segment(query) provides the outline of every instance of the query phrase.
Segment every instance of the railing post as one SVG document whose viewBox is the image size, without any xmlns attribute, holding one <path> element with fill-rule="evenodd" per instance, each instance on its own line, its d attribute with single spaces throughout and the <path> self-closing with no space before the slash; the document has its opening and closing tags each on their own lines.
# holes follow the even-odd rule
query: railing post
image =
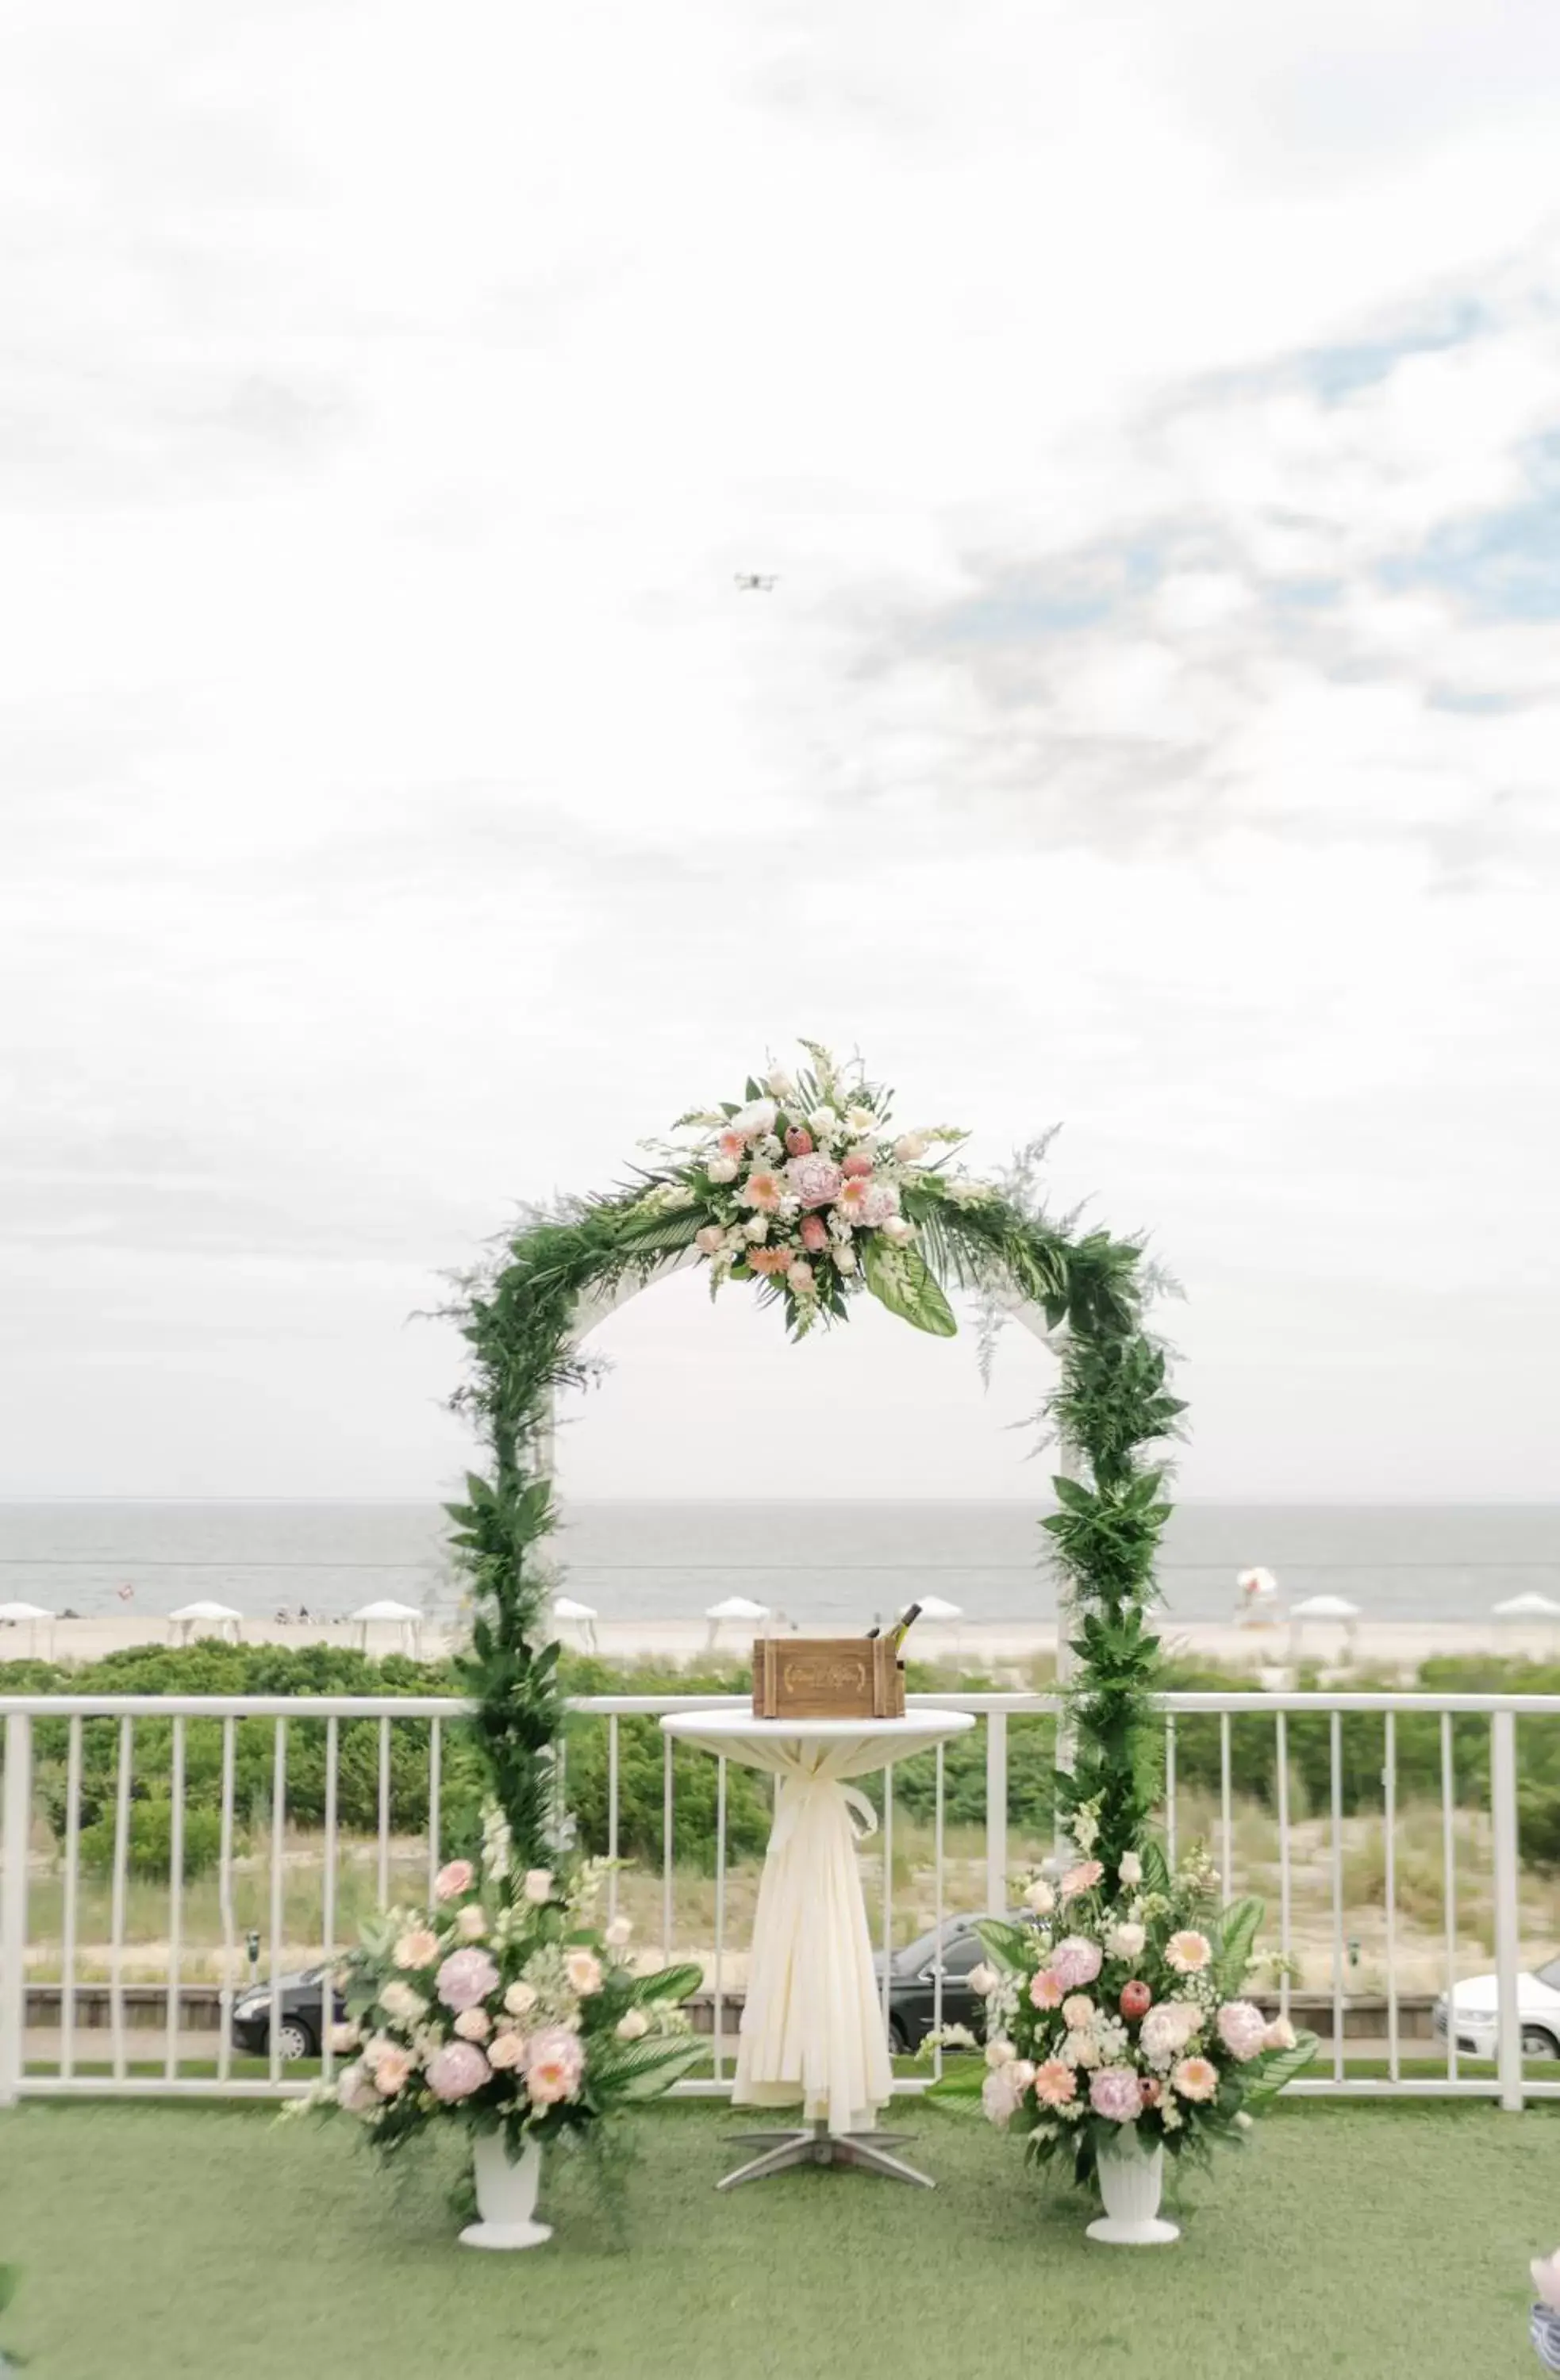
<svg viewBox="0 0 1560 2380">
<path fill-rule="evenodd" d="M 16 2104 L 24 2069 L 28 1861 L 32 1782 L 30 1718 L 12 1711 L 6 1720 L 3 1822 L 0 1826 L 0 2107 Z"/>
<path fill-rule="evenodd" d="M 994 1710 L 986 1713 L 986 1905 L 993 1915 L 1006 1915 L 1008 1885 L 1007 1819 L 1008 1808 L 1007 1713 Z"/>
<path fill-rule="evenodd" d="M 1491 1754 L 1491 1797 L 1493 1856 L 1494 1931 L 1497 1981 L 1497 2049 L 1500 2104 L 1505 2110 L 1520 2112 L 1524 2105 L 1523 2063 L 1517 1985 L 1519 1963 L 1519 1888 L 1515 1716 L 1508 1707 L 1492 1714 Z"/>
</svg>

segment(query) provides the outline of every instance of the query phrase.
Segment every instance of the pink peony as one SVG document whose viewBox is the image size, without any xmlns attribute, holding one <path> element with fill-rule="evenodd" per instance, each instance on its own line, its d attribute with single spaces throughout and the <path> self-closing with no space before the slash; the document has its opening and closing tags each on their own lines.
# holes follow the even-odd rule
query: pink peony
<svg viewBox="0 0 1560 2380">
<path fill-rule="evenodd" d="M 482 2050 L 473 2044 L 457 2038 L 437 2052 L 427 2069 L 428 2087 L 438 2100 L 450 2104 L 469 2097 L 491 2079 L 491 2067 Z"/>
<path fill-rule="evenodd" d="M 1103 1870 L 1101 1862 L 1090 1860 L 1079 1864 L 1067 1872 L 1061 1882 L 1060 1892 L 1064 1900 L 1092 1889 L 1103 1879 Z"/>
<path fill-rule="evenodd" d="M 578 2036 L 563 2028 L 547 2028 L 531 2037 L 528 2049 L 526 2077 L 528 2093 L 534 2104 L 550 2105 L 577 2095 L 583 2071 L 583 2052 Z"/>
<path fill-rule="evenodd" d="M 815 1213 L 810 1213 L 803 1217 L 800 1226 L 800 1236 L 802 1246 L 811 1254 L 822 1253 L 828 1245 L 829 1236 L 827 1229 L 821 1216 Z"/>
<path fill-rule="evenodd" d="M 1100 1946 L 1085 1937 L 1069 1936 L 1057 1945 L 1051 1954 L 1050 1969 L 1066 1993 L 1093 1983 L 1100 1973 L 1103 1961 Z"/>
<path fill-rule="evenodd" d="M 452 1861 L 440 1869 L 434 1882 L 434 1897 L 441 1902 L 457 1898 L 469 1889 L 474 1880 L 475 1872 L 470 1862 L 462 1859 Z"/>
<path fill-rule="evenodd" d="M 874 1164 L 873 1157 L 867 1151 L 853 1151 L 844 1159 L 841 1170 L 843 1174 L 847 1178 L 863 1180 L 871 1175 Z"/>
<path fill-rule="evenodd" d="M 1030 1990 L 1031 2004 L 1038 2010 L 1054 2010 L 1060 2006 L 1065 1995 L 1061 1980 L 1053 1968 L 1038 1971 L 1031 1980 Z"/>
<path fill-rule="evenodd" d="M 1202 2103 L 1213 2099 L 1218 2088 L 1217 2070 L 1206 2058 L 1193 2057 L 1182 2060 L 1173 2070 L 1171 2080 L 1176 2094 L 1189 2101 Z"/>
<path fill-rule="evenodd" d="M 986 2077 L 981 2093 L 982 2109 L 988 2119 L 999 2129 L 1005 2127 L 1018 2109 L 1021 2093 L 1015 2087 L 1011 2064 L 993 2070 Z"/>
<path fill-rule="evenodd" d="M 1032 2080 L 1037 2101 L 1048 2107 L 1058 2107 L 1069 2103 L 1076 2098 L 1079 2087 L 1077 2074 L 1072 2066 L 1059 2058 L 1051 2058 L 1040 2065 Z"/>
<path fill-rule="evenodd" d="M 1232 2001 L 1220 2006 L 1216 2019 L 1218 2034 L 1225 2046 L 1237 2062 L 1249 2062 L 1261 2054 L 1265 2045 L 1266 2021 L 1261 2010 L 1249 2001 Z"/>
<path fill-rule="evenodd" d="M 1095 2112 L 1108 2119 L 1122 2123 L 1136 2121 L 1141 2110 L 1142 2102 L 1137 2072 L 1128 2067 L 1107 2067 L 1094 2073 L 1090 2081 L 1090 2102 Z"/>
<path fill-rule="evenodd" d="M 791 1159 L 785 1168 L 786 1185 L 804 1209 L 814 1209 L 830 1205 L 840 1192 L 842 1178 L 840 1168 L 827 1156 L 816 1152 Z"/>
<path fill-rule="evenodd" d="M 804 1126 L 792 1126 L 786 1134 L 786 1145 L 789 1157 L 801 1158 L 814 1153 L 814 1143 L 810 1134 Z"/>
<path fill-rule="evenodd" d="M 860 1212 L 862 1224 L 869 1228 L 881 1226 L 898 1214 L 899 1196 L 896 1186 L 890 1183 L 875 1180 L 868 1184 Z"/>
<path fill-rule="evenodd" d="M 486 1951 L 469 1947 L 454 1952 L 440 1965 L 435 1981 L 436 1995 L 445 2007 L 459 2011 L 474 2007 L 496 1989 L 500 1979 L 498 1968 Z"/>
</svg>

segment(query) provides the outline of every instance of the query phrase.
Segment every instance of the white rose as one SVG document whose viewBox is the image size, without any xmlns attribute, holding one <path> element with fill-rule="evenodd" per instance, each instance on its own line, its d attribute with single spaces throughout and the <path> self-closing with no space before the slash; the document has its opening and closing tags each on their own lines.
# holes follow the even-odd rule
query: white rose
<svg viewBox="0 0 1560 2380">
<path fill-rule="evenodd" d="M 971 1970 L 968 1978 L 969 1986 L 975 1995 L 982 1998 L 988 1998 L 997 1987 L 998 1979 L 994 1971 L 983 1962 Z"/>
<path fill-rule="evenodd" d="M 632 1921 L 625 1916 L 617 1916 L 605 1926 L 603 1938 L 607 1945 L 613 1948 L 622 1948 L 631 1939 L 633 1929 Z"/>
<path fill-rule="evenodd" d="M 929 1144 L 924 1135 L 915 1131 L 902 1135 L 894 1143 L 893 1153 L 897 1160 L 908 1163 L 916 1161 L 925 1154 Z"/>
<path fill-rule="evenodd" d="M 634 2008 L 627 2011 L 615 2027 L 615 2037 L 627 2043 L 643 2037 L 650 2030 L 650 2020 L 641 2009 Z"/>
<path fill-rule="evenodd" d="M 985 2059 L 988 2066 L 993 2070 L 1016 2062 L 1017 2053 L 1014 2044 L 1005 2038 L 998 2037 L 988 2042 L 985 2052 Z"/>
<path fill-rule="evenodd" d="M 736 1179 L 738 1172 L 737 1160 L 727 1157 L 715 1157 L 709 1161 L 705 1169 L 707 1178 L 713 1183 L 723 1184 L 731 1183 Z"/>
<path fill-rule="evenodd" d="M 857 1269 L 857 1257 L 853 1247 L 847 1241 L 836 1245 L 833 1252 L 834 1261 L 838 1270 L 845 1274 L 852 1274 Z"/>
<path fill-rule="evenodd" d="M 777 1112 L 776 1102 L 772 1099 L 762 1099 L 747 1105 L 730 1118 L 727 1129 L 738 1133 L 748 1139 L 758 1139 L 773 1133 Z"/>
<path fill-rule="evenodd" d="M 504 2003 L 506 2010 L 515 2018 L 523 2018 L 534 2009 L 538 1996 L 534 1987 L 521 1979 L 511 1985 L 505 1993 Z"/>
<path fill-rule="evenodd" d="M 380 1996 L 380 2005 L 394 2021 L 410 2025 L 419 2022 L 427 2012 L 428 2002 L 409 1985 L 394 1980 L 384 1985 Z"/>
<path fill-rule="evenodd" d="M 821 1105 L 812 1111 L 807 1119 L 808 1127 L 817 1141 L 832 1135 L 838 1128 L 839 1119 L 835 1110 L 827 1105 Z"/>
<path fill-rule="evenodd" d="M 523 2035 L 516 2032 L 498 2034 L 488 2047 L 487 2054 L 490 2066 L 496 2070 L 513 2070 L 523 2064 L 527 2046 Z"/>
<path fill-rule="evenodd" d="M 533 1869 L 527 1872 L 523 1880 L 522 1892 L 525 1900 L 534 1905 L 543 1906 L 552 1899 L 554 1879 L 551 1870 Z"/>
<path fill-rule="evenodd" d="M 469 1943 L 483 1939 L 487 1931 L 486 1912 L 479 1904 L 469 1904 L 461 1909 L 457 1915 L 455 1928 L 457 1937 L 462 1942 Z"/>
<path fill-rule="evenodd" d="M 1146 1930 L 1141 1925 L 1130 1922 L 1124 1922 L 1114 1928 L 1108 1936 L 1105 1946 L 1107 1952 L 1112 1958 L 1129 1961 L 1136 1961 L 1143 1949 L 1146 1940 Z"/>
<path fill-rule="evenodd" d="M 483 2008 L 477 2007 L 461 2011 L 454 2021 L 453 2030 L 457 2036 L 470 2042 L 484 2042 L 492 2029 L 491 2021 Z"/>
<path fill-rule="evenodd" d="M 1042 1917 L 1051 1914 L 1054 1910 L 1056 1903 L 1055 1892 L 1051 1884 L 1042 1877 L 1036 1877 L 1025 1888 L 1022 1897 L 1025 1905 L 1033 1913 Z"/>
<path fill-rule="evenodd" d="M 1140 1855 L 1134 1852 L 1129 1852 L 1122 1857 L 1117 1872 L 1119 1882 L 1129 1888 L 1141 1884 L 1143 1875 L 1142 1863 Z"/>
<path fill-rule="evenodd" d="M 347 2052 L 356 2048 L 359 2045 L 360 2036 L 357 2025 L 347 2022 L 337 2022 L 331 2027 L 330 2045 L 334 2052 Z"/>
<path fill-rule="evenodd" d="M 907 1245 L 915 1236 L 915 1227 L 908 1219 L 900 1215 L 889 1215 L 880 1226 L 884 1237 L 896 1245 Z"/>
<path fill-rule="evenodd" d="M 804 1262 L 799 1261 L 787 1268 L 786 1281 L 796 1295 L 804 1296 L 811 1294 L 815 1286 L 814 1277 L 810 1266 Z"/>
<path fill-rule="evenodd" d="M 744 1223 L 743 1233 L 747 1241 L 756 1245 L 766 1240 L 769 1230 L 769 1217 L 762 1213 L 756 1213 Z"/>
<path fill-rule="evenodd" d="M 875 1133 L 878 1121 L 875 1113 L 871 1109 L 860 1106 L 855 1106 L 847 1111 L 845 1121 L 846 1128 L 854 1136 L 859 1137 Z"/>
<path fill-rule="evenodd" d="M 765 1077 L 765 1088 L 777 1101 L 784 1102 L 794 1097 L 796 1089 L 795 1079 L 785 1069 L 774 1069 Z"/>
</svg>

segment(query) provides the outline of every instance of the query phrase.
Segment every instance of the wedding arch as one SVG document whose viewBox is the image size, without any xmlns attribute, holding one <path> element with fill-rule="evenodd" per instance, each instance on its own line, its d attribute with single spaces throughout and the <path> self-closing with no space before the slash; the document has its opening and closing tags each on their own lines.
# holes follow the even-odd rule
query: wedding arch
<svg viewBox="0 0 1560 2380">
<path fill-rule="evenodd" d="M 464 1672 L 494 1792 L 527 1858 L 543 1862 L 551 1826 L 551 1751 L 563 1723 L 556 1641 L 548 1641 L 549 1570 L 542 1552 L 554 1523 L 552 1435 L 555 1397 L 591 1373 L 579 1343 L 594 1321 L 661 1275 L 701 1264 L 715 1293 L 728 1281 L 750 1282 L 796 1336 L 848 1320 L 852 1298 L 867 1293 L 913 1328 L 948 1338 L 957 1330 L 946 1289 L 974 1290 L 983 1302 L 985 1348 L 1004 1315 L 1017 1313 L 1054 1337 L 1061 1374 L 1044 1413 L 1079 1475 L 1053 1478 L 1058 1509 L 1042 1522 L 1071 1592 L 1073 1766 L 1056 1781 L 1062 1818 L 1086 1806 L 1097 1813 L 1099 1856 L 1112 1865 L 1138 1843 L 1156 1802 L 1158 1740 L 1150 1701 L 1159 1645 L 1146 1624 L 1156 1545 L 1168 1512 L 1162 1446 L 1183 1408 L 1168 1389 L 1166 1352 L 1146 1325 L 1143 1244 L 1050 1220 L 1022 1163 L 1002 1185 L 970 1177 L 957 1160 L 967 1134 L 947 1124 L 897 1131 L 891 1092 L 806 1041 L 807 1068 L 748 1079 L 743 1100 L 685 1114 L 628 1187 L 525 1218 L 487 1263 L 462 1280 L 453 1313 L 468 1346 L 468 1377 L 453 1401 L 473 1424 L 486 1458 L 450 1512 L 457 1553 L 470 1581 L 475 1616 Z"/>
</svg>

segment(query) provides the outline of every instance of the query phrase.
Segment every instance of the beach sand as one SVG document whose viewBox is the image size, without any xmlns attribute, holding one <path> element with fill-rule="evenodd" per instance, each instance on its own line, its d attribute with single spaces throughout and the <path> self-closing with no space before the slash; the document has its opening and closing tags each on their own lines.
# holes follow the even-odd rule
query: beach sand
<svg viewBox="0 0 1560 2380">
<path fill-rule="evenodd" d="M 1225 1667 L 1272 1674 L 1290 1670 L 1298 1658 L 1336 1674 L 1352 1668 L 1410 1675 L 1420 1663 L 1437 1655 L 1470 1657 L 1496 1653 L 1560 1661 L 1560 1624 L 1448 1621 L 1359 1621 L 1349 1631 L 1336 1621 L 1273 1621 L 1261 1627 L 1207 1621 L 1178 1624 L 1167 1614 L 1158 1621 L 1166 1651 Z M 713 1655 L 726 1660 L 745 1658 L 752 1639 L 747 1627 L 728 1622 L 715 1633 L 705 1620 L 640 1621 L 603 1619 L 592 1623 L 562 1622 L 558 1633 L 570 1650 L 594 1652 L 609 1662 L 698 1663 Z M 992 1672 L 1023 1672 L 1034 1659 L 1054 1659 L 1056 1641 L 1054 1623 L 982 1622 L 919 1622 L 908 1643 L 913 1658 Z M 150 1614 L 0 1625 L 0 1664 L 37 1655 L 68 1664 L 91 1663 L 126 1646 L 169 1644 L 177 1634 L 165 1618 Z M 303 1623 L 245 1618 L 238 1625 L 239 1641 L 248 1645 L 361 1646 L 366 1637 L 361 1623 Z M 414 1648 L 423 1659 L 441 1659 L 454 1641 L 456 1631 L 424 1622 L 410 1640 L 395 1624 L 369 1625 L 365 1647 L 373 1656 Z"/>
</svg>

